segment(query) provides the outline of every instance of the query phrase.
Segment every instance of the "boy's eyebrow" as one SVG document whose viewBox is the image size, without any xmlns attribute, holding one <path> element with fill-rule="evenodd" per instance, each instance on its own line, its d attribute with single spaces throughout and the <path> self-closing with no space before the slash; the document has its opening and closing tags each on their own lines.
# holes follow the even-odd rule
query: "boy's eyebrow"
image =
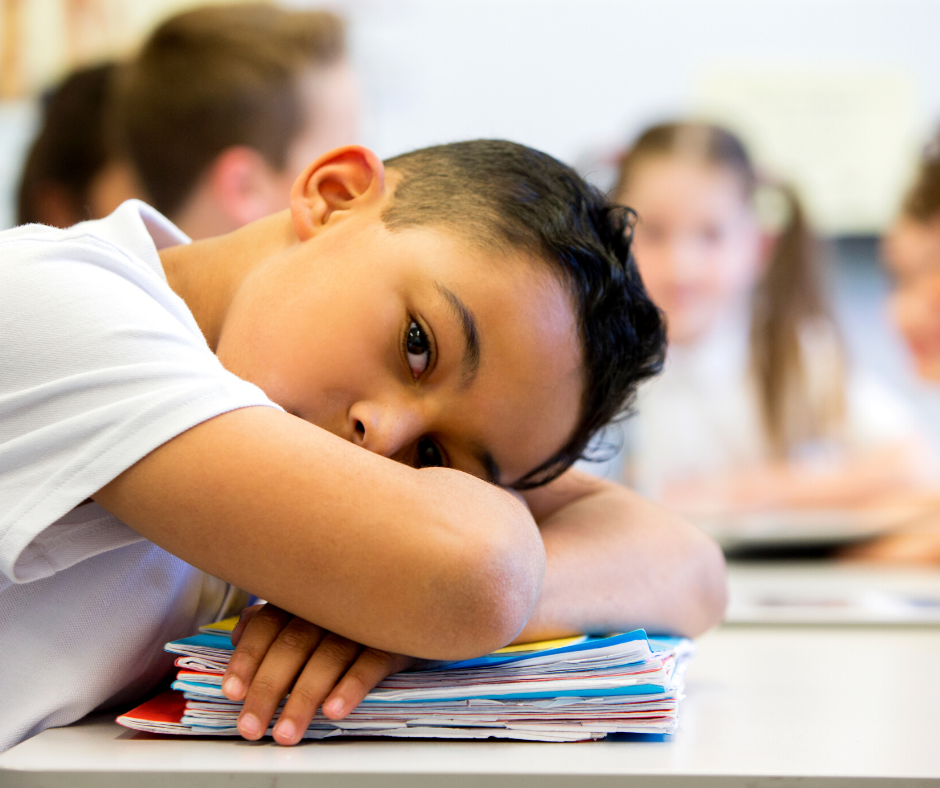
<svg viewBox="0 0 940 788">
<path fill-rule="evenodd" d="M 463 385 L 468 385 L 474 378 L 480 363 L 480 348 L 479 337 L 474 315 L 454 293 L 440 283 L 436 283 L 436 287 L 452 308 L 461 325 L 465 340 L 465 348 L 462 361 L 463 371 Z"/>
<path fill-rule="evenodd" d="M 460 323 L 464 334 L 465 342 L 465 348 L 462 361 L 463 371 L 463 385 L 468 385 L 474 378 L 480 363 L 480 345 L 478 331 L 473 313 L 469 310 L 456 294 L 440 283 L 435 283 L 438 290 L 452 308 Z M 474 445 L 473 453 L 484 469 L 487 481 L 496 485 L 500 484 L 501 471 L 491 452 L 481 445 Z"/>
</svg>

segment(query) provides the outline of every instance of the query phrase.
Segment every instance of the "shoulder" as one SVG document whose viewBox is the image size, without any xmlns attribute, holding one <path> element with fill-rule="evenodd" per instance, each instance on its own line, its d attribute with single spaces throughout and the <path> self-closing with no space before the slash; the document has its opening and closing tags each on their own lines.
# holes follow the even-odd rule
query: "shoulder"
<svg viewBox="0 0 940 788">
<path fill-rule="evenodd" d="M 104 220 L 83 223 L 64 230 L 33 224 L 0 233 L 0 313 L 7 315 L 4 344 L 8 355 L 58 338 L 71 345 L 85 337 L 99 343 L 111 328 L 132 325 L 162 326 L 173 333 L 181 333 L 201 341 L 200 331 L 185 303 L 176 296 L 166 281 L 157 251 L 139 207 L 128 202 Z M 7 334 L 14 325 L 20 328 Z"/>
<path fill-rule="evenodd" d="M 27 269 L 32 273 L 42 269 L 58 268 L 63 276 L 82 270 L 78 264 L 96 265 L 116 275 L 139 279 L 143 277 L 166 283 L 157 249 L 140 210 L 147 207 L 130 200 L 105 219 L 80 223 L 65 230 L 38 224 L 23 225 L 0 233 L 0 276 L 9 281 Z"/>
<path fill-rule="evenodd" d="M 256 405 L 273 405 L 259 389 L 227 372 L 209 348 L 186 304 L 174 294 L 162 274 L 157 250 L 139 212 L 135 216 L 130 205 L 127 216 L 113 215 L 102 223 L 84 223 L 64 232 L 32 224 L 0 235 L 0 503 L 0 573 L 12 578 L 19 555 L 44 529 L 149 452 L 197 424 L 233 409 Z"/>
</svg>

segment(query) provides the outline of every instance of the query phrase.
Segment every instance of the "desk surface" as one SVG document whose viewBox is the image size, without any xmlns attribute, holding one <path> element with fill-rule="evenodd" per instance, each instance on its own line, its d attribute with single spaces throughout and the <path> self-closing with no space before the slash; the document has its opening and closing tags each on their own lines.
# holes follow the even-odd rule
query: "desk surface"
<svg viewBox="0 0 940 788">
<path fill-rule="evenodd" d="M 45 732 L 0 756 L 0 784 L 6 788 L 91 788 L 171 786 L 175 788 L 334 786 L 474 786 L 510 785 L 514 788 L 593 786 L 790 786 L 924 784 L 940 780 L 940 630 L 933 628 L 805 628 L 801 627 L 725 627 L 703 638 L 688 676 L 687 697 L 680 708 L 680 729 L 670 742 L 605 741 L 571 744 L 349 740 L 305 743 L 293 748 L 231 740 L 153 738 L 128 731 L 102 717 Z"/>
</svg>

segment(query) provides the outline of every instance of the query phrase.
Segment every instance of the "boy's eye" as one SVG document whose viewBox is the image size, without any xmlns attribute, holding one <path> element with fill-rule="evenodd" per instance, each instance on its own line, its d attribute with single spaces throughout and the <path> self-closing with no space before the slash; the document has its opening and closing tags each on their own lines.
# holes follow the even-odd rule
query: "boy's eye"
<svg viewBox="0 0 940 788">
<path fill-rule="evenodd" d="M 426 332 L 412 319 L 405 340 L 405 346 L 409 366 L 415 379 L 419 378 L 429 365 L 430 361 L 430 343 Z"/>
<path fill-rule="evenodd" d="M 417 449 L 416 468 L 435 467 L 442 467 L 444 463 L 441 452 L 434 442 L 428 438 L 423 438 L 418 442 Z"/>
</svg>

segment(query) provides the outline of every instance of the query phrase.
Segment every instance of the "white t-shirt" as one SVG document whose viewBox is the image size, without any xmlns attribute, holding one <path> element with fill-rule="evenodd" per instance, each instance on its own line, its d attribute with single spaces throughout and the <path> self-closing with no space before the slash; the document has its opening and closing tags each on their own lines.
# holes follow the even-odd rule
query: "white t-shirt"
<svg viewBox="0 0 940 788">
<path fill-rule="evenodd" d="M 190 310 L 168 285 L 157 251 L 190 240 L 156 211 L 137 201 L 126 202 L 107 218 L 62 230 L 32 224 L 0 233 L 0 751 L 48 727 L 66 724 L 101 706 L 139 696 L 164 675 L 169 663 L 160 651 L 165 641 L 187 634 L 216 615 L 228 586 L 156 547 L 87 498 L 146 454 L 193 426 L 222 413 L 247 406 L 274 406 L 261 390 L 226 371 L 206 343 Z"/>
<path fill-rule="evenodd" d="M 700 478 L 769 461 L 772 454 L 763 427 L 756 391 L 749 364 L 749 315 L 745 308 L 731 311 L 712 331 L 692 347 L 670 347 L 663 373 L 640 386 L 636 402 L 636 415 L 624 424 L 624 448 L 618 457 L 606 465 L 581 464 L 585 469 L 612 478 L 622 478 L 644 494 L 659 499 L 663 486 L 670 481 Z M 918 439 L 918 426 L 910 407 L 876 377 L 866 372 L 851 369 L 845 381 L 845 417 L 839 440 L 812 441 L 796 448 L 792 458 L 806 461 L 835 459 L 841 454 L 863 451 L 898 440 Z M 828 349 L 816 347 L 817 360 L 824 364 Z"/>
</svg>

